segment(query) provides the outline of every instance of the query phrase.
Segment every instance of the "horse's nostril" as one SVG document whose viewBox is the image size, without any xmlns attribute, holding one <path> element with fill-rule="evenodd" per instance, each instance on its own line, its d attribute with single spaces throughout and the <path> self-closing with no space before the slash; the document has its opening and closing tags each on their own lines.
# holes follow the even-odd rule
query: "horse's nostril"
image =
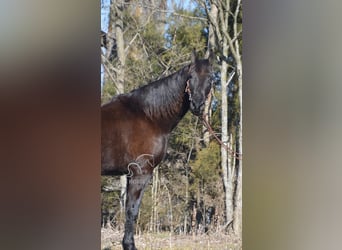
<svg viewBox="0 0 342 250">
<path fill-rule="evenodd" d="M 195 109 L 200 110 L 203 106 L 204 108 L 204 102 L 197 104 L 196 102 L 194 105 Z"/>
</svg>

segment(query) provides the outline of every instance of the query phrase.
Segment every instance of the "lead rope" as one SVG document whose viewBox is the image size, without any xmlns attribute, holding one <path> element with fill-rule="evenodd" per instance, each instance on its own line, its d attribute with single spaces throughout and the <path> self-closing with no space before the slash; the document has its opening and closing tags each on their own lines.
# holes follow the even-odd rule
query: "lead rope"
<svg viewBox="0 0 342 250">
<path fill-rule="evenodd" d="M 207 115 L 203 114 L 201 118 L 202 121 L 204 125 L 208 130 L 211 135 L 213 135 L 220 145 L 224 147 L 228 152 L 228 153 L 232 155 L 235 159 L 242 160 L 242 153 L 239 153 L 228 148 L 228 147 L 225 143 L 221 141 L 213 130 L 209 123 L 206 119 L 205 116 Z M 190 90 L 189 81 L 188 79 L 187 82 L 186 87 L 184 92 L 189 94 L 189 101 L 192 101 L 191 88 Z M 211 96 L 211 91 L 210 94 Z"/>
<path fill-rule="evenodd" d="M 206 119 L 205 114 L 202 115 L 201 119 L 204 125 L 208 130 L 210 134 L 214 136 L 214 137 L 218 142 L 221 146 L 223 146 L 235 159 L 242 160 L 242 153 L 239 153 L 228 148 L 227 144 L 226 144 L 220 140 L 216 134 L 213 130 L 209 123 Z"/>
</svg>

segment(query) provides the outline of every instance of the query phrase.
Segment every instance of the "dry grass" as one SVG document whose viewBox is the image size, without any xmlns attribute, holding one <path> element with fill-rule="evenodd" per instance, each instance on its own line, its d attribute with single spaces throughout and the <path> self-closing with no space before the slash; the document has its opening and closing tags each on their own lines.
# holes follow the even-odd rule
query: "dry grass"
<svg viewBox="0 0 342 250">
<path fill-rule="evenodd" d="M 177 250 L 241 250 L 242 246 L 241 239 L 231 236 L 224 234 L 201 235 L 193 236 L 189 235 L 185 236 L 181 235 L 172 235 L 171 238 L 169 233 L 162 233 L 158 234 L 150 234 L 136 235 L 135 237 L 136 247 L 140 250 L 164 250 L 168 249 Z M 110 229 L 102 229 L 101 234 L 101 250 L 122 250 L 121 243 L 123 234 L 121 232 Z"/>
</svg>

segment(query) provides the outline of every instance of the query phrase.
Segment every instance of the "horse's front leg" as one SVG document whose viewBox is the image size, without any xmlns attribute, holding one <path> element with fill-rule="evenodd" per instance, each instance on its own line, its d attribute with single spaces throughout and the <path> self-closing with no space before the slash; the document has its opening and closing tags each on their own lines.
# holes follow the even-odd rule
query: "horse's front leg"
<svg viewBox="0 0 342 250">
<path fill-rule="evenodd" d="M 122 244 L 124 250 L 136 250 L 134 239 L 134 225 L 136 221 L 141 201 L 145 189 L 152 175 L 152 171 L 151 173 L 146 173 L 142 175 L 137 175 L 136 173 L 131 177 L 128 178 L 127 185 L 126 213 L 125 231 L 123 240 Z"/>
</svg>

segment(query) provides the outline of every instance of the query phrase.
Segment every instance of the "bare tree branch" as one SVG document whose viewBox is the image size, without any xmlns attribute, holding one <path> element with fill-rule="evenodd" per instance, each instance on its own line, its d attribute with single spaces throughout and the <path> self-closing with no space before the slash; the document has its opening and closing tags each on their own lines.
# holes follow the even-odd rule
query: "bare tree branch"
<svg viewBox="0 0 342 250">
<path fill-rule="evenodd" d="M 102 64 L 108 75 L 111 79 L 113 81 L 113 85 L 116 90 L 117 92 L 118 90 L 118 89 L 116 85 L 115 84 L 115 80 L 111 73 L 111 72 L 107 66 L 106 67 L 106 63 L 104 63 Z M 104 61 L 104 59 L 107 60 L 105 57 L 106 56 L 101 55 L 101 57 Z M 112 69 L 112 70 L 117 71 L 113 66 Z"/>
<path fill-rule="evenodd" d="M 169 10 L 161 10 L 160 8 L 153 5 L 148 5 L 140 3 L 135 3 L 135 6 L 140 6 L 140 7 L 153 10 L 154 12 L 165 13 L 180 17 L 184 18 L 193 19 L 204 21 L 207 21 L 207 18 L 202 17 L 198 17 L 187 15 L 182 14 Z M 132 3 L 128 2 L 123 4 L 127 5 L 132 5 Z"/>
</svg>

